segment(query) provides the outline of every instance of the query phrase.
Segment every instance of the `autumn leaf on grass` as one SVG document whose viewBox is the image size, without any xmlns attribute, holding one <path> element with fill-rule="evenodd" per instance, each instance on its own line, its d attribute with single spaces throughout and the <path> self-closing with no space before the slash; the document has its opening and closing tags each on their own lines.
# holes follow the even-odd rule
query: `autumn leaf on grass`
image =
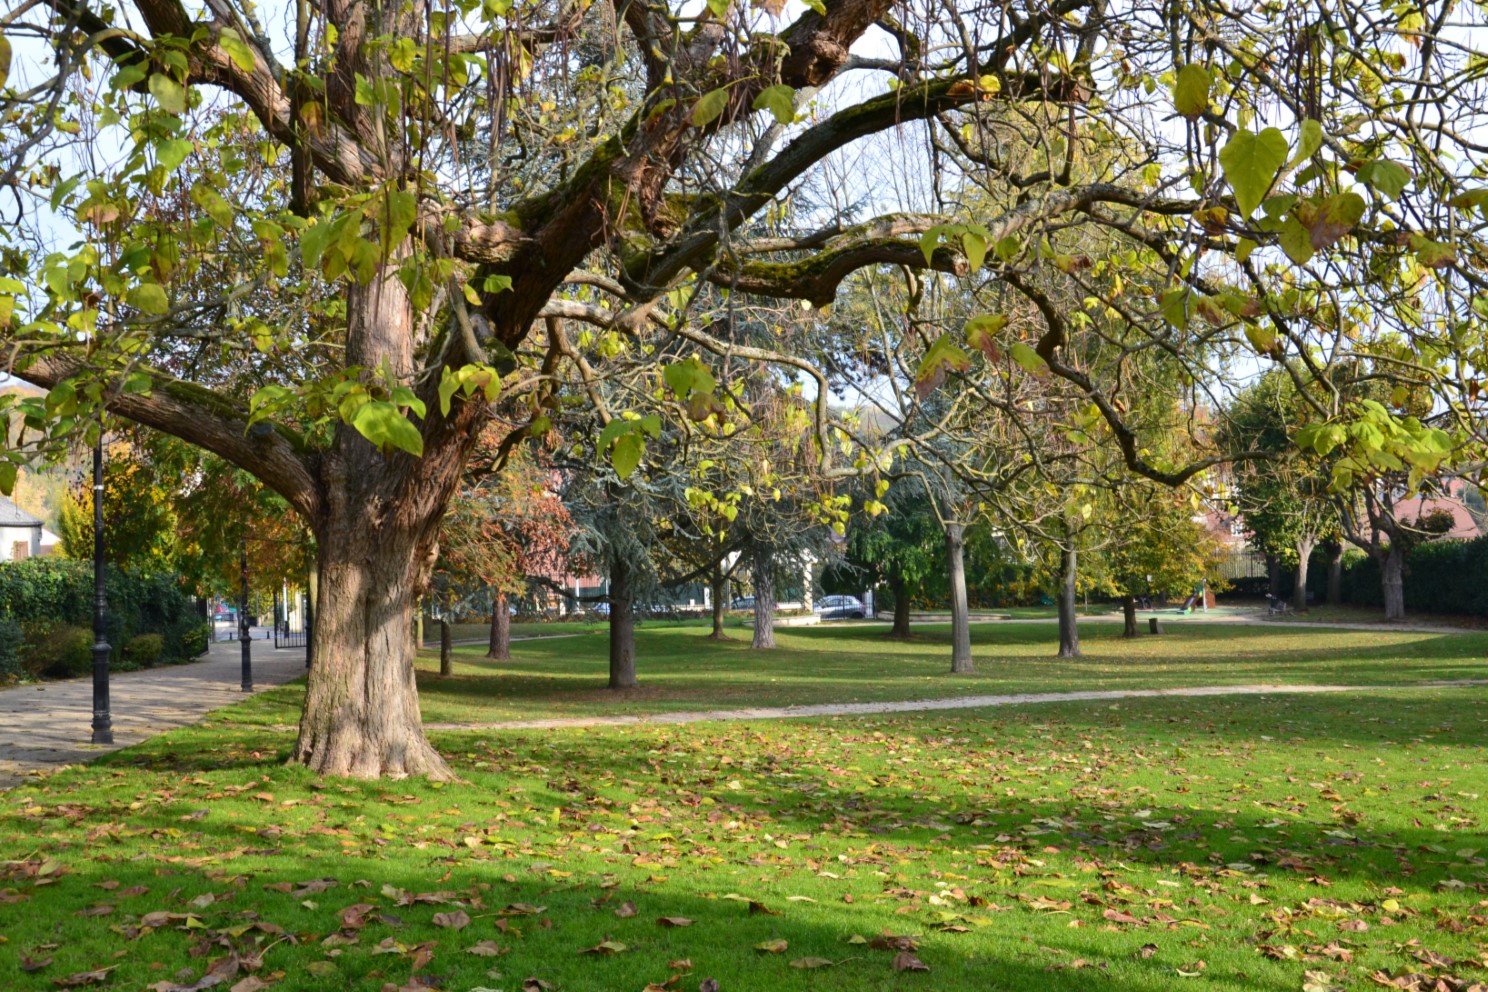
<svg viewBox="0 0 1488 992">
<path fill-rule="evenodd" d="M 148 987 L 155 992 L 200 992 L 223 985 L 236 977 L 241 968 L 241 963 L 237 953 L 231 953 L 226 956 L 212 961 L 202 978 L 191 984 L 179 984 L 172 982 L 160 982 Z"/>
<path fill-rule="evenodd" d="M 483 940 L 466 949 L 466 953 L 481 956 L 500 956 L 505 950 L 493 941 L 489 940 Z"/>
<path fill-rule="evenodd" d="M 621 918 L 625 918 L 634 917 L 637 913 L 637 909 L 634 902 L 626 901 L 614 910 L 614 916 Z"/>
<path fill-rule="evenodd" d="M 1138 918 L 1126 912 L 1113 909 L 1106 909 L 1102 914 L 1103 918 L 1114 923 L 1129 924 L 1136 924 L 1141 922 Z"/>
<path fill-rule="evenodd" d="M 547 907 L 523 903 L 512 903 L 499 912 L 500 915 L 512 916 L 533 915 L 539 915 L 545 911 Z"/>
<path fill-rule="evenodd" d="M 469 925 L 472 920 L 464 910 L 457 910 L 452 912 L 434 914 L 432 921 L 435 926 L 460 930 Z"/>
<path fill-rule="evenodd" d="M 610 940 L 606 940 L 592 947 L 581 949 L 578 953 L 582 954 L 603 955 L 612 955 L 623 953 L 627 948 L 626 944 Z"/>
<path fill-rule="evenodd" d="M 367 914 L 378 908 L 371 904 L 358 903 L 347 907 L 341 911 L 340 916 L 343 929 L 359 929 L 365 925 Z"/>
<path fill-rule="evenodd" d="M 914 951 L 918 949 L 918 940 L 912 936 L 896 935 L 885 932 L 867 942 L 870 947 L 881 950 Z"/>
<path fill-rule="evenodd" d="M 810 956 L 792 960 L 789 963 L 792 968 L 811 970 L 833 966 L 837 963 L 830 959 L 819 957 Z"/>
<path fill-rule="evenodd" d="M 753 946 L 758 951 L 771 954 L 778 954 L 782 953 L 788 949 L 788 942 L 783 939 L 775 939 L 762 942 Z"/>
<path fill-rule="evenodd" d="M 228 992 L 259 992 L 270 987 L 274 980 L 261 978 L 257 976 L 247 976 L 230 987 Z"/>
<path fill-rule="evenodd" d="M 547 992 L 555 987 L 550 982 L 534 977 L 527 977 L 521 986 L 522 992 Z"/>
<path fill-rule="evenodd" d="M 892 964 L 893 970 L 897 972 L 910 971 L 929 971 L 930 967 L 912 953 L 906 951 L 902 951 L 894 957 Z"/>
<path fill-rule="evenodd" d="M 110 973 L 116 965 L 92 971 L 75 973 L 62 978 L 52 979 L 53 984 L 62 988 L 73 988 L 106 982 Z"/>
<path fill-rule="evenodd" d="M 689 927 L 695 922 L 691 919 L 683 917 L 659 917 L 656 921 L 658 925 L 669 928 Z"/>
<path fill-rule="evenodd" d="M 1150 958 L 1157 953 L 1159 949 L 1157 945 L 1148 943 L 1142 946 L 1137 952 L 1139 957 L 1146 959 Z"/>
</svg>

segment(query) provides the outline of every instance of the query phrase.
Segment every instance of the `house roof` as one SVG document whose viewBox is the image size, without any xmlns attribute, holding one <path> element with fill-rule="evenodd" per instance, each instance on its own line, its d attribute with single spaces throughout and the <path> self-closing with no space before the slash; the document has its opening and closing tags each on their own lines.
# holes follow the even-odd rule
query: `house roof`
<svg viewBox="0 0 1488 992">
<path fill-rule="evenodd" d="M 43 524 L 41 520 L 27 513 L 7 498 L 0 496 L 0 527 L 30 527 L 41 528 Z"/>
</svg>

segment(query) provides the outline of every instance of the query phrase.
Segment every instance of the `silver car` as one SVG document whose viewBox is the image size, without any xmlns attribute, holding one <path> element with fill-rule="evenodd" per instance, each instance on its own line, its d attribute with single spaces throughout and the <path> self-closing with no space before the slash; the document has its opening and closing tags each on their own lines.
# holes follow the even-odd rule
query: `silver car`
<svg viewBox="0 0 1488 992">
<path fill-rule="evenodd" d="M 822 598 L 814 604 L 814 610 L 823 620 L 836 619 L 862 619 L 866 616 L 864 604 L 858 597 L 849 595 L 831 595 Z"/>
</svg>

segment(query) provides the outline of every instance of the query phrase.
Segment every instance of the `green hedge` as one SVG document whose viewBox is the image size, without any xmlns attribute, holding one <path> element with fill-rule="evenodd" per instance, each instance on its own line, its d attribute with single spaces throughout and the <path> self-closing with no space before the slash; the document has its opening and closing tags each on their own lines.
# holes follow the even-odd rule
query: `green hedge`
<svg viewBox="0 0 1488 992">
<path fill-rule="evenodd" d="M 91 562 L 51 557 L 39 557 L 0 564 L 0 678 L 22 670 L 35 671 L 42 667 L 55 670 L 51 639 L 53 632 L 68 626 L 92 628 L 93 575 Z M 173 663 L 188 660 L 204 651 L 203 622 L 190 595 L 184 592 L 173 575 L 133 575 L 110 566 L 105 573 L 105 589 L 108 600 L 106 631 L 114 662 L 125 662 L 124 647 L 140 635 L 159 635 L 162 647 L 154 663 Z M 24 638 L 18 647 L 11 646 L 11 634 L 18 629 Z M 33 652 L 48 656 L 33 663 L 30 656 Z"/>
<path fill-rule="evenodd" d="M 1407 610 L 1488 617 L 1488 537 L 1468 541 L 1435 541 L 1417 545 L 1407 554 L 1404 579 L 1404 596 Z M 1351 556 L 1345 562 L 1342 591 L 1345 602 L 1363 606 L 1384 607 L 1378 563 L 1366 555 Z"/>
</svg>

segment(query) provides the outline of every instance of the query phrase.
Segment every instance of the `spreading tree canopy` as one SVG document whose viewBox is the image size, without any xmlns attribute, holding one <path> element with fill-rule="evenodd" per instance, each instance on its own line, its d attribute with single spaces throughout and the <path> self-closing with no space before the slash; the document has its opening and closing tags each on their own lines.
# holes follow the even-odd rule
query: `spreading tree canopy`
<svg viewBox="0 0 1488 992">
<path fill-rule="evenodd" d="M 977 4 L 955 0 L 708 0 L 703 4 L 542 0 L 297 0 L 290 2 L 24 0 L 0 18 L 0 187 L 10 193 L 0 258 L 0 337 L 8 370 L 50 392 L 4 399 L 24 417 L 0 464 L 0 482 L 107 410 L 216 452 L 281 495 L 314 533 L 321 587 L 313 663 L 294 759 L 333 775 L 448 774 L 421 731 L 412 662 L 411 605 L 430 577 L 440 519 L 499 390 L 530 396 L 530 420 L 512 439 L 546 432 L 549 410 L 588 395 L 597 355 L 645 370 L 599 441 L 621 474 L 640 461 L 652 407 L 687 429 L 722 434 L 750 429 L 747 408 L 722 401 L 730 380 L 703 367 L 768 361 L 815 388 L 811 429 L 823 474 L 873 471 L 884 454 L 837 443 L 829 376 L 789 334 L 746 338 L 726 314 L 741 298 L 827 307 L 855 270 L 934 271 L 997 288 L 985 317 L 930 341 L 915 377 L 926 383 L 983 355 L 998 375 L 1053 374 L 1083 392 L 1130 469 L 1167 484 L 1193 477 L 1214 455 L 1175 465 L 1150 456 L 1125 420 L 1122 375 L 1095 376 L 1078 360 L 1083 308 L 1103 307 L 1115 348 L 1166 351 L 1205 376 L 1243 349 L 1312 376 L 1349 353 L 1368 352 L 1432 395 L 1433 425 L 1409 424 L 1387 455 L 1426 473 L 1481 432 L 1483 161 L 1483 11 L 1467 4 L 1379 5 L 1340 0 L 1232 5 L 1207 0 Z M 1093 225 L 1125 247 L 1097 260 L 1060 234 Z M 1349 455 L 1367 473 L 1377 451 L 1352 434 Z M 1322 398 L 1319 419 L 1346 423 L 1354 411 Z"/>
</svg>

